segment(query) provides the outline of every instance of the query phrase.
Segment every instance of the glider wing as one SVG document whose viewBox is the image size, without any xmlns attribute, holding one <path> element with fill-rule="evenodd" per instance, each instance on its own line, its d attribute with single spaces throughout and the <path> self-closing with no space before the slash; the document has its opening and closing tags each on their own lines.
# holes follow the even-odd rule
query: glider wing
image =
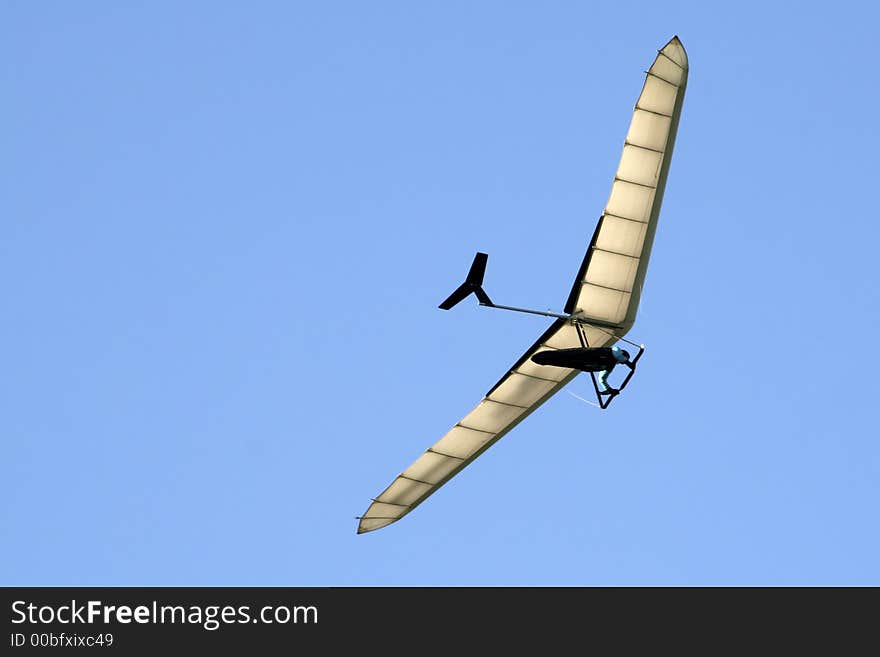
<svg viewBox="0 0 880 657">
<path fill-rule="evenodd" d="M 685 50 L 676 36 L 658 54 L 648 72 L 634 112 L 608 202 L 588 248 L 564 310 L 596 324 L 585 327 L 588 344 L 593 347 L 609 346 L 628 331 L 634 322 L 658 218 L 689 69 Z M 535 364 L 530 359 L 537 351 L 581 346 L 575 327 L 565 319 L 557 319 L 473 409 L 376 497 L 359 521 L 358 534 L 383 528 L 406 515 L 579 374 L 577 370 Z"/>
</svg>

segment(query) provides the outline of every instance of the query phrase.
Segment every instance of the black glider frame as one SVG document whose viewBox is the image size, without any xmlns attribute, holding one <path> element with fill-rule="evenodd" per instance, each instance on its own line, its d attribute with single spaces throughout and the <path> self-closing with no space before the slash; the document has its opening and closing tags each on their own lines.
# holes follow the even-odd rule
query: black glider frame
<svg viewBox="0 0 880 657">
<path fill-rule="evenodd" d="M 645 345 L 638 345 L 640 350 L 631 362 L 626 364 L 629 370 L 626 376 L 618 388 L 611 387 L 606 391 L 600 391 L 595 372 L 589 372 L 600 409 L 607 409 L 613 400 L 627 385 L 635 373 L 637 363 L 645 351 Z M 590 348 L 584 331 L 582 322 L 573 321 L 577 330 L 579 339 L 583 348 Z M 629 341 L 622 338 L 620 339 L 629 343 Z"/>
</svg>

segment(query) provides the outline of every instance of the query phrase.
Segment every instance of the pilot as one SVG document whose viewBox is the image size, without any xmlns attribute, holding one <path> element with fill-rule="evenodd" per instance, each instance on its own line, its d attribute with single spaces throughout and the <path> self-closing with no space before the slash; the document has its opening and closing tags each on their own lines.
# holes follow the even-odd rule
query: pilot
<svg viewBox="0 0 880 657">
<path fill-rule="evenodd" d="M 613 346 L 609 349 L 614 360 L 608 368 L 600 372 L 598 376 L 600 394 L 611 394 L 619 391 L 608 384 L 607 379 L 611 372 L 617 364 L 623 364 L 633 368 L 633 364 L 630 360 L 630 355 L 627 351 L 622 349 L 617 346 Z"/>
</svg>

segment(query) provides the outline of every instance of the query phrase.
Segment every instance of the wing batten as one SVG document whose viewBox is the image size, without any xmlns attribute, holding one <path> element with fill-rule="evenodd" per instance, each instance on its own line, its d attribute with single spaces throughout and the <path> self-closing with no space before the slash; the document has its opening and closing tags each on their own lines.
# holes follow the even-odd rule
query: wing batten
<svg viewBox="0 0 880 657">
<path fill-rule="evenodd" d="M 661 150 L 642 145 L 635 144 L 625 140 L 624 146 L 627 147 L 627 146 L 644 150 L 659 154 L 665 153 Z"/>
<path fill-rule="evenodd" d="M 593 247 L 595 251 L 634 259 L 639 259 L 639 256 L 631 254 L 622 253 L 617 251 L 614 251 L 609 249 L 605 249 L 597 247 Z"/>
<path fill-rule="evenodd" d="M 565 305 L 565 312 L 597 324 L 585 328 L 589 346 L 609 346 L 625 335 L 634 322 L 659 215 L 687 80 L 687 55 L 676 36 L 658 54 L 648 72 L 633 113 L 608 202 L 596 226 Z M 489 391 L 478 405 L 395 479 L 370 505 L 358 525 L 358 534 L 375 530 L 403 518 L 537 409 L 578 374 L 577 370 L 535 364 L 530 358 L 539 351 L 580 346 L 576 330 L 566 319 L 556 319 Z"/>
<path fill-rule="evenodd" d="M 426 453 L 430 453 L 437 454 L 444 457 L 449 458 L 461 460 L 465 460 L 464 457 L 455 456 L 453 455 L 440 452 L 432 448 L 429 448 Z"/>
<path fill-rule="evenodd" d="M 678 84 L 669 80 L 662 76 L 649 70 L 650 71 L 646 71 L 646 75 L 670 85 L 674 87 L 679 88 Z"/>
<path fill-rule="evenodd" d="M 471 431 L 475 431 L 481 433 L 489 434 L 494 435 L 494 432 L 489 430 L 481 429 L 476 428 L 467 426 L 461 423 L 457 423 L 455 427 Z"/>
</svg>

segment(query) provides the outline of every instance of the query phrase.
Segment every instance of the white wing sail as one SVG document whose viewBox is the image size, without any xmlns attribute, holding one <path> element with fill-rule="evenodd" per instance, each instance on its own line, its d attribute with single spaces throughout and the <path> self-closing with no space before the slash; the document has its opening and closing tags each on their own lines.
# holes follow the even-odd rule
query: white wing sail
<svg viewBox="0 0 880 657">
<path fill-rule="evenodd" d="M 585 329 L 590 347 L 610 346 L 627 332 L 634 322 L 658 218 L 688 74 L 687 54 L 676 36 L 658 54 L 648 72 L 634 112 L 608 202 L 594 234 L 564 310 L 596 324 Z M 380 529 L 402 518 L 546 401 L 578 374 L 578 370 L 538 365 L 529 359 L 539 351 L 581 346 L 575 327 L 566 320 L 557 319 L 474 408 L 376 497 L 359 521 L 358 534 Z"/>
<path fill-rule="evenodd" d="M 627 331 L 634 322 L 659 214 L 688 75 L 688 59 L 681 42 L 675 36 L 659 53 L 648 71 L 642 91 L 636 104 L 608 201 L 587 254 L 579 278 L 581 286 L 574 289 L 565 311 L 618 325 Z"/>
</svg>

